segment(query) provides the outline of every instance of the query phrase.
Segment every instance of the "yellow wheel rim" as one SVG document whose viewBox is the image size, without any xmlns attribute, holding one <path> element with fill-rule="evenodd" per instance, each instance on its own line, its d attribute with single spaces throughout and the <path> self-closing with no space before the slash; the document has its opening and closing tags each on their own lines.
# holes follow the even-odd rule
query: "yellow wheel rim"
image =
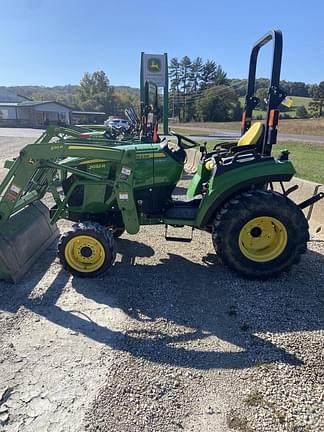
<svg viewBox="0 0 324 432">
<path fill-rule="evenodd" d="M 102 244 L 95 238 L 91 236 L 85 235 L 79 235 L 70 239 L 67 243 L 65 247 L 65 257 L 66 261 L 70 267 L 79 272 L 83 272 L 87 273 L 94 272 L 99 269 L 104 263 L 106 255 L 105 250 Z"/>
<path fill-rule="evenodd" d="M 262 216 L 249 220 L 243 227 L 240 232 L 239 239 L 239 247 L 244 256 L 253 261 L 260 262 L 267 262 L 275 259 L 281 255 L 287 244 L 288 235 L 285 226 L 276 218 L 268 216 Z"/>
</svg>

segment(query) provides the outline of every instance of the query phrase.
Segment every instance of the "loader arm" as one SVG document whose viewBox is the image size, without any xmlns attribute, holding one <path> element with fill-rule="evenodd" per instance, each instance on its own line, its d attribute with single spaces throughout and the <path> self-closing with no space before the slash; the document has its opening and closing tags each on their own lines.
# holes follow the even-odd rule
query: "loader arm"
<svg viewBox="0 0 324 432">
<path fill-rule="evenodd" d="M 73 144 L 60 142 L 56 143 L 45 143 L 37 142 L 24 147 L 21 151 L 19 157 L 15 160 L 0 187 L 0 228 L 12 215 L 30 204 L 43 198 L 46 192 L 50 192 L 60 209 L 60 213 L 56 212 L 52 219 L 53 223 L 64 214 L 64 206 L 66 207 L 66 201 L 60 199 L 60 195 L 57 189 L 57 177 L 59 172 L 76 174 L 84 179 L 105 184 L 112 186 L 121 212 L 126 229 L 130 233 L 136 233 L 139 229 L 139 223 L 133 193 L 133 176 L 136 158 L 135 149 L 122 149 L 78 143 Z M 113 180 L 83 171 L 64 163 L 64 158 L 73 157 L 95 159 L 112 162 L 116 165 L 116 175 Z"/>
<path fill-rule="evenodd" d="M 49 143 L 53 138 L 57 138 L 58 140 L 62 141 L 67 138 L 85 139 L 92 136 L 88 135 L 94 131 L 90 129 L 85 127 L 69 127 L 53 126 L 49 126 L 43 133 L 35 142 L 35 144 L 40 144 Z"/>
<path fill-rule="evenodd" d="M 91 129 L 84 127 L 77 126 L 69 127 L 49 126 L 43 133 L 35 142 L 35 144 L 45 144 L 50 142 L 54 143 L 54 141 L 63 143 L 66 142 L 72 143 L 74 142 L 79 144 L 80 140 L 85 140 L 85 143 L 89 144 L 93 144 L 97 145 L 101 143 L 104 145 L 110 144 L 108 145 L 111 146 L 120 145 L 121 141 L 116 139 L 109 139 L 104 135 L 104 131 L 95 131 Z M 125 144 L 129 144 L 133 141 L 123 140 L 122 142 Z"/>
</svg>

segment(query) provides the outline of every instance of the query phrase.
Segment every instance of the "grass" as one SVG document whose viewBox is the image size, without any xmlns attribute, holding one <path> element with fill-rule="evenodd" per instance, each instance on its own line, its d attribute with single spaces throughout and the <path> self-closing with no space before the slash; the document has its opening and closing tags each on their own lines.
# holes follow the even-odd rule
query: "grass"
<svg viewBox="0 0 324 432">
<path fill-rule="evenodd" d="M 304 105 L 307 110 L 308 110 L 309 103 L 311 102 L 312 98 L 306 97 L 291 96 L 291 97 L 293 101 L 293 106 L 285 113 L 288 115 L 293 118 L 296 117 L 296 111 L 298 107 Z M 262 115 L 264 119 L 267 111 L 261 110 L 255 110 L 254 112 L 254 116 L 257 116 Z M 240 97 L 239 99 L 242 107 L 244 106 L 245 99 L 244 97 Z"/>
<path fill-rule="evenodd" d="M 292 100 L 293 98 L 294 105 L 292 106 L 296 106 L 296 107 L 304 105 L 307 110 L 308 108 L 309 103 L 312 101 L 312 98 L 308 97 L 305 97 L 291 96 Z"/>
<path fill-rule="evenodd" d="M 200 132 L 203 134 L 213 133 L 215 129 L 220 129 L 233 130 L 240 131 L 241 122 L 191 122 L 189 123 L 177 123 L 169 125 L 170 129 L 175 131 L 181 133 L 180 131 L 187 131 L 188 134 L 195 134 Z M 206 131 L 206 129 L 210 129 L 210 131 Z M 194 129 L 187 129 L 190 128 L 196 128 Z"/>
<path fill-rule="evenodd" d="M 208 140 L 207 143 L 207 150 L 209 151 L 213 150 L 213 149 L 215 145 L 220 143 L 222 141 L 218 140 Z M 199 144 L 203 144 L 207 141 L 203 139 L 197 139 L 194 141 L 201 143 Z"/>
<path fill-rule="evenodd" d="M 319 119 L 294 119 L 280 120 L 279 125 L 279 131 L 282 133 L 305 135 L 324 136 L 324 117 Z M 230 130 L 239 132 L 241 126 L 240 122 L 207 122 L 203 123 L 199 122 L 193 122 L 191 123 L 185 123 L 171 124 L 170 128 L 180 132 L 180 130 L 184 131 L 188 134 L 200 133 L 204 134 L 211 133 L 218 129 Z M 189 127 L 194 127 L 198 130 L 186 129 Z M 206 129 L 211 129 L 209 133 Z"/>
<path fill-rule="evenodd" d="M 324 164 L 324 145 L 319 143 L 293 142 L 281 142 L 276 145 L 274 152 L 275 155 L 279 153 L 280 149 L 287 148 L 290 152 L 290 159 L 293 163 L 297 172 L 295 176 L 308 180 L 324 184 L 324 172 L 323 168 Z"/>
<path fill-rule="evenodd" d="M 279 123 L 279 131 L 283 133 L 299 134 L 304 135 L 309 135 L 324 136 L 324 117 L 319 119 L 301 119 L 281 120 Z"/>
<path fill-rule="evenodd" d="M 185 127 L 180 127 L 180 128 L 176 126 L 170 125 L 170 130 L 174 130 L 177 133 L 185 135 L 207 135 L 213 133 L 213 131 L 211 130 L 209 131 L 196 129 L 192 130 Z"/>
</svg>

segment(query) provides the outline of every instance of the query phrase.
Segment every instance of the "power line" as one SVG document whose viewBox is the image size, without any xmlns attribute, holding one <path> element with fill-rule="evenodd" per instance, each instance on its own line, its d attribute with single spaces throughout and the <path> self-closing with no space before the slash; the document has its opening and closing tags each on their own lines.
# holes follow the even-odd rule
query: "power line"
<svg viewBox="0 0 324 432">
<path fill-rule="evenodd" d="M 192 101 L 196 101 L 202 98 L 209 99 L 213 98 L 215 96 L 223 96 L 227 95 L 232 94 L 232 89 L 225 89 L 222 91 L 217 90 L 219 89 L 203 89 L 202 93 L 194 94 L 183 94 L 183 93 L 178 95 L 176 94 L 170 94 L 169 99 L 176 102 L 180 104 L 183 104 L 185 99 L 188 102 Z M 209 90 L 209 94 L 205 95 L 203 93 L 207 90 Z"/>
</svg>

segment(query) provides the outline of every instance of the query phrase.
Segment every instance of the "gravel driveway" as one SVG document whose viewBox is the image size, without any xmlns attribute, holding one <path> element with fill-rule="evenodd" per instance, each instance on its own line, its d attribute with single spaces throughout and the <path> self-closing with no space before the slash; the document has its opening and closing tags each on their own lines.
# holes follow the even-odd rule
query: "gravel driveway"
<svg viewBox="0 0 324 432">
<path fill-rule="evenodd" d="M 73 278 L 63 271 L 56 260 L 54 246 L 41 257 L 22 282 L 14 286 L 0 281 L 0 423 L 2 432 L 25 431 L 73 432 L 86 431 L 132 432 L 219 431 L 319 432 L 324 429 L 323 327 L 324 323 L 324 242 L 315 238 L 309 244 L 309 250 L 299 265 L 289 273 L 267 282 L 246 281 L 234 275 L 219 263 L 207 233 L 195 231 L 193 243 L 187 244 L 165 242 L 163 227 L 144 227 L 137 236 L 124 235 L 118 242 L 118 253 L 115 265 L 107 276 L 93 280 Z M 0 137 L 0 159 L 7 157 L 9 139 Z M 17 149 L 22 143 L 19 138 L 11 138 L 12 149 Z M 68 223 L 59 224 L 62 230 L 67 229 Z"/>
</svg>

